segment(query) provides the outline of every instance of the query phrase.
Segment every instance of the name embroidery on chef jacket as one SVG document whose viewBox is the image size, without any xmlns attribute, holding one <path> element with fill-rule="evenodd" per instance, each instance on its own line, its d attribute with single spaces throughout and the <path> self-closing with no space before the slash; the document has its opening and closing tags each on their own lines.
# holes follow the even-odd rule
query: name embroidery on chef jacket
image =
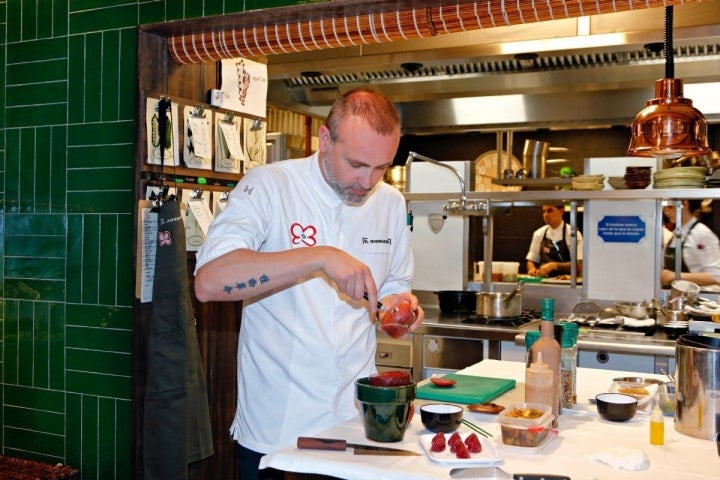
<svg viewBox="0 0 720 480">
<path fill-rule="evenodd" d="M 367 253 L 377 255 L 388 255 L 391 248 L 392 242 L 392 238 L 376 238 L 362 237 L 361 240 L 363 253 Z"/>
<path fill-rule="evenodd" d="M 314 225 L 304 226 L 299 223 L 295 222 L 290 227 L 291 242 L 293 246 L 315 246 L 317 242 L 316 236 L 318 231 Z"/>
</svg>

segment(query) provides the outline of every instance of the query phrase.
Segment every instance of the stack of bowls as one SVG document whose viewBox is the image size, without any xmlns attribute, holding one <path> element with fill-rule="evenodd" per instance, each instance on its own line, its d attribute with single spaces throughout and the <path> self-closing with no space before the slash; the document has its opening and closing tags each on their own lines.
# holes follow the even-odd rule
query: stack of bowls
<svg viewBox="0 0 720 480">
<path fill-rule="evenodd" d="M 596 174 L 594 175 L 582 175 L 576 176 L 572 178 L 572 186 L 573 190 L 602 190 L 604 187 L 604 183 L 605 177 L 601 174 Z"/>
<path fill-rule="evenodd" d="M 676 167 L 655 172 L 654 176 L 654 188 L 704 188 L 705 184 L 707 168 L 703 167 Z"/>
<path fill-rule="evenodd" d="M 644 189 L 650 185 L 651 181 L 651 167 L 639 166 L 627 166 L 624 178 L 626 186 L 631 189 Z"/>
</svg>

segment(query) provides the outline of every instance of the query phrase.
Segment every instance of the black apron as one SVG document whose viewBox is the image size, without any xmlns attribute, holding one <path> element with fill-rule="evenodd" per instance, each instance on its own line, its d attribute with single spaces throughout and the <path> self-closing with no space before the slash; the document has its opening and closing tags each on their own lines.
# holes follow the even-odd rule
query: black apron
<svg viewBox="0 0 720 480">
<path fill-rule="evenodd" d="M 207 393 L 189 291 L 184 224 L 182 219 L 179 201 L 166 201 L 159 206 L 157 247 L 153 291 L 152 311 L 148 327 L 147 378 L 145 386 L 143 436 L 143 480 L 182 480 L 188 478 L 188 464 L 213 455 L 212 437 Z"/>
<path fill-rule="evenodd" d="M 549 225 L 545 230 L 541 243 L 540 252 L 540 266 L 549 262 L 569 262 L 571 258 L 569 246 L 566 240 L 567 230 L 565 222 L 562 223 L 563 238 L 558 241 L 554 241 L 547 238 L 547 233 L 550 228 Z M 547 274 L 550 278 L 561 274 L 564 272 L 558 270 L 554 270 Z"/>
<path fill-rule="evenodd" d="M 664 269 L 675 271 L 675 263 L 678 250 L 679 251 L 681 258 L 681 272 L 689 273 L 689 269 L 686 264 L 682 255 L 682 251 L 684 247 L 685 242 L 693 228 L 698 225 L 699 221 L 696 221 L 689 229 L 687 233 L 684 238 L 682 238 L 681 244 L 679 250 L 675 246 L 671 247 L 670 246 L 666 247 L 664 254 Z M 677 241 L 675 238 L 675 243 L 672 244 L 675 245 Z"/>
</svg>

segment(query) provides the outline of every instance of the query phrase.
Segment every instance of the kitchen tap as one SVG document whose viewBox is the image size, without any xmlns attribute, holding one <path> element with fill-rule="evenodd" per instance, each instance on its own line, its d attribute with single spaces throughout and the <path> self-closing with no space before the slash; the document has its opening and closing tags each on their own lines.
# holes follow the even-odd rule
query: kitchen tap
<svg viewBox="0 0 720 480">
<path fill-rule="evenodd" d="M 425 161 L 450 170 L 458 179 L 460 184 L 461 196 L 460 200 L 454 199 L 449 199 L 443 207 L 445 214 L 450 214 L 472 216 L 489 216 L 489 202 L 486 200 L 468 200 L 466 196 L 466 191 L 465 182 L 461 175 L 452 167 L 439 161 L 417 153 L 410 150 L 405 164 L 408 171 L 413 160 L 418 159 Z"/>
</svg>

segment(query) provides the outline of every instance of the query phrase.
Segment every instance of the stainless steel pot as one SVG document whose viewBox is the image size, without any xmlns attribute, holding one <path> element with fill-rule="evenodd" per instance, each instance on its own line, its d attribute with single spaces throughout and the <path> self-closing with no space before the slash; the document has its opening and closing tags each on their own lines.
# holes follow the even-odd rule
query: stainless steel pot
<svg viewBox="0 0 720 480">
<path fill-rule="evenodd" d="M 686 334 L 679 337 L 676 348 L 676 384 L 677 402 L 675 418 L 675 430 L 683 434 L 698 438 L 713 440 L 720 432 L 720 386 L 720 339 L 700 335 Z"/>
<path fill-rule="evenodd" d="M 476 313 L 480 316 L 484 316 L 490 318 L 508 318 L 520 316 L 522 309 L 522 293 L 517 293 L 506 302 L 511 293 L 499 292 L 477 292 Z"/>
</svg>

